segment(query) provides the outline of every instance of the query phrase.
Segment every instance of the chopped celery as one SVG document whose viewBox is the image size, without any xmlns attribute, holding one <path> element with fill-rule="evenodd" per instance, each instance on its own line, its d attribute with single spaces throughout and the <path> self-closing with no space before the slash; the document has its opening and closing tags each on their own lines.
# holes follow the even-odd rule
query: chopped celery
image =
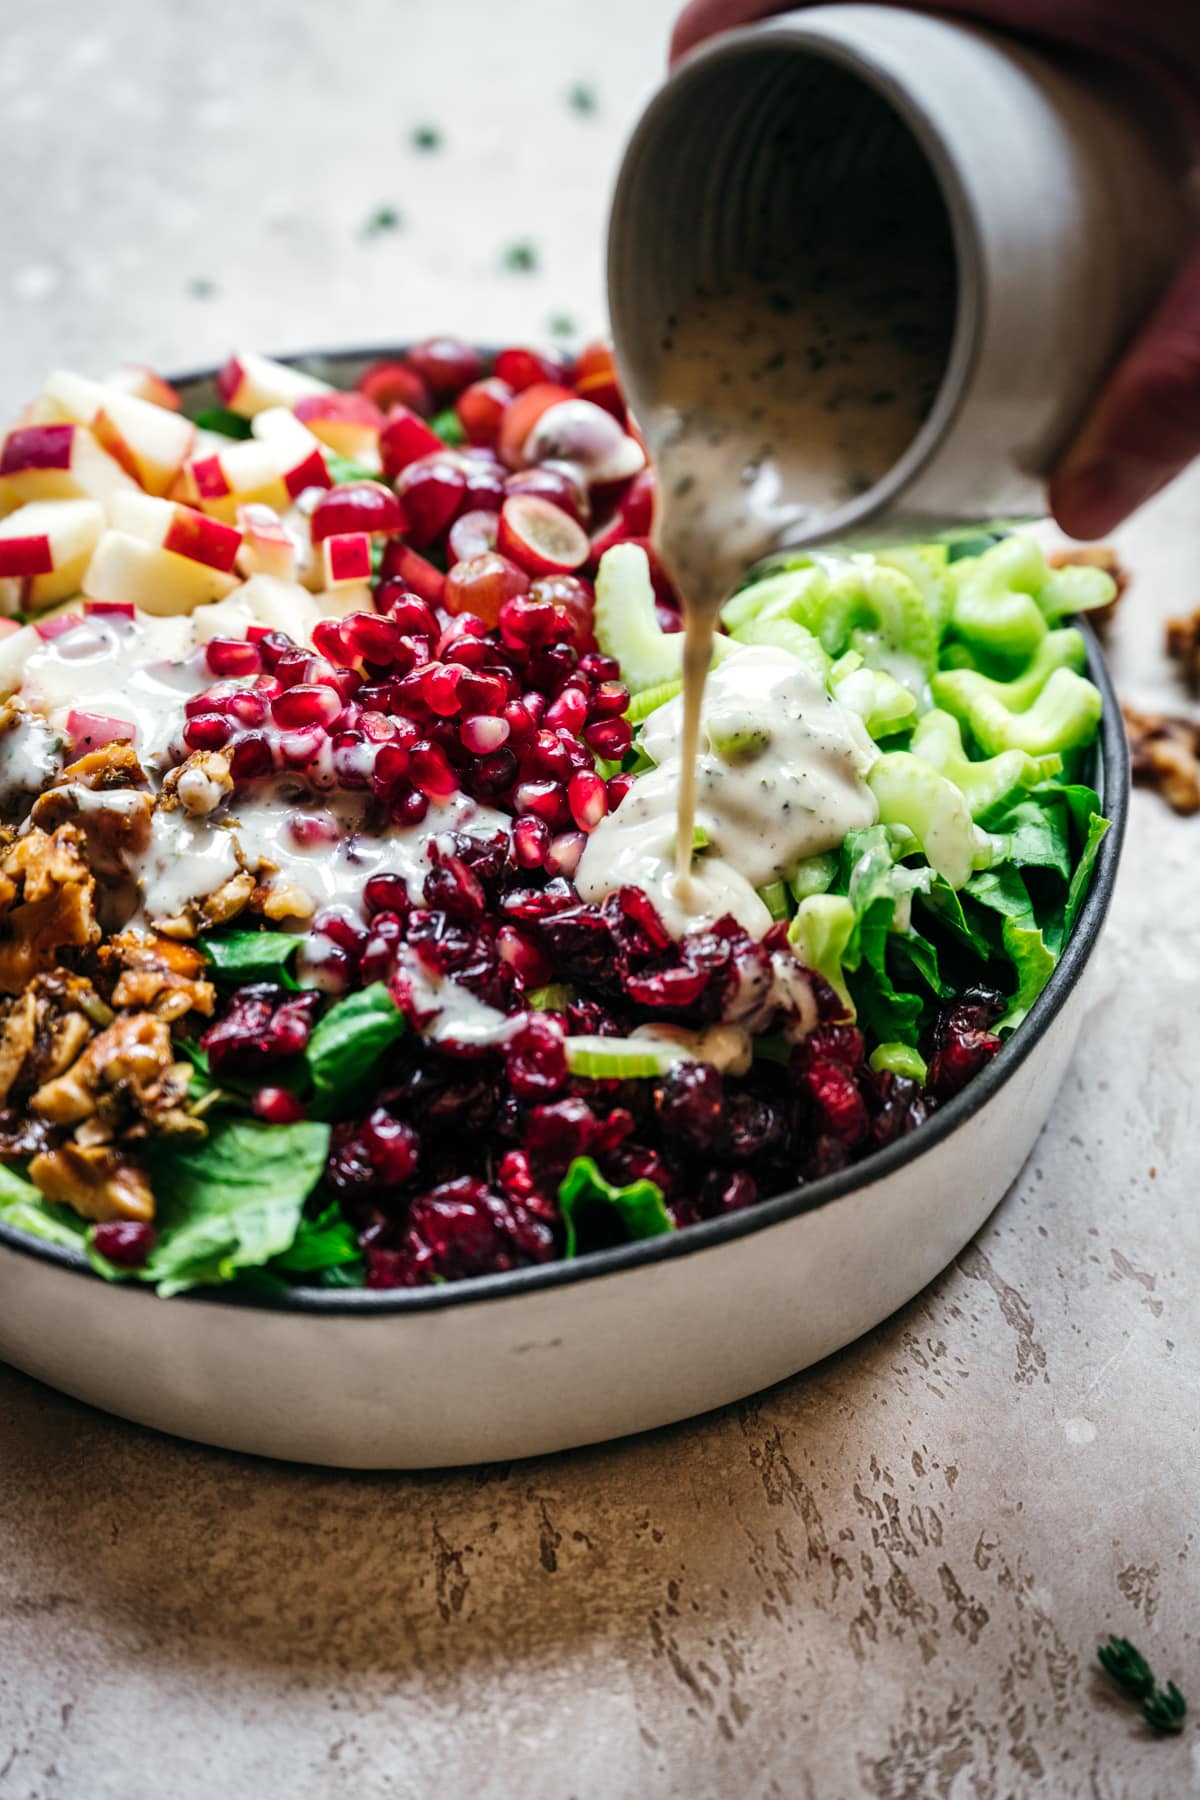
<svg viewBox="0 0 1200 1800">
<path fill-rule="evenodd" d="M 788 879 L 788 885 L 796 902 L 801 902 L 810 896 L 825 893 L 833 883 L 837 875 L 839 858 L 837 852 L 831 851 L 809 856 L 799 864 Z"/>
<path fill-rule="evenodd" d="M 968 727 L 978 745 L 991 756 L 1006 750 L 1020 750 L 1032 757 L 1058 755 L 1091 742 L 1102 710 L 1101 693 L 1089 680 L 1064 667 L 1055 669 L 1032 702 L 1019 710 L 1008 703 L 1003 690 L 1016 688 L 1019 683 L 1003 684 L 967 670 L 946 672 L 935 679 L 935 693 L 941 704 Z"/>
<path fill-rule="evenodd" d="M 917 701 L 913 693 L 885 670 L 862 667 L 856 670 L 835 684 L 834 693 L 838 701 L 860 715 L 873 738 L 885 737 L 912 724 L 917 712 Z"/>
<path fill-rule="evenodd" d="M 1050 623 L 1075 613 L 1086 612 L 1109 604 L 1116 597 L 1117 587 L 1113 577 L 1103 570 L 1082 565 L 1069 564 L 1049 572 L 1047 580 L 1039 592 L 1038 601 L 1045 616 Z"/>
<path fill-rule="evenodd" d="M 602 557 L 596 580 L 595 635 L 602 652 L 618 660 L 626 685 L 633 695 L 680 679 L 682 669 L 683 633 L 664 633 L 658 623 L 647 555 L 640 546 L 626 542 L 615 546 Z M 731 639 L 717 632 L 712 654 L 716 661 L 733 647 Z"/>
<path fill-rule="evenodd" d="M 570 984 L 552 983 L 545 986 L 527 991 L 524 997 L 527 1005 L 534 1010 L 563 1011 L 576 997 L 576 990 Z"/>
<path fill-rule="evenodd" d="M 642 690 L 632 697 L 625 716 L 635 725 L 641 723 L 652 713 L 678 696 L 682 690 L 682 679 L 673 679 Z"/>
<path fill-rule="evenodd" d="M 925 1060 L 916 1048 L 904 1043 L 892 1042 L 878 1045 L 869 1058 L 869 1066 L 875 1073 L 889 1072 L 924 1084 L 927 1072 Z"/>
<path fill-rule="evenodd" d="M 975 559 L 956 564 L 953 624 L 958 635 L 973 647 L 997 656 L 1023 661 L 1032 655 L 1047 632 L 1047 622 L 1035 598 L 1049 575 L 1044 555 L 1034 540 L 1019 536 L 1003 540 Z"/>
<path fill-rule="evenodd" d="M 564 1043 L 567 1065 L 572 1074 L 591 1079 L 624 1079 L 661 1076 L 686 1054 L 676 1047 L 629 1039 L 587 1035 L 566 1036 Z"/>
<path fill-rule="evenodd" d="M 917 546 L 908 546 L 877 552 L 878 561 L 886 566 L 897 569 L 911 580 L 924 601 L 938 633 L 943 632 L 949 620 L 953 604 L 953 591 L 949 574 L 949 552 L 946 544 L 928 544 Z"/>
<path fill-rule="evenodd" d="M 910 743 L 910 750 L 956 784 L 965 795 L 973 817 L 978 818 L 1015 788 L 1031 787 L 1062 772 L 1062 758 L 1056 754 L 1034 757 L 1014 747 L 984 760 L 974 761 L 965 755 L 959 723 L 950 713 L 935 708 L 920 719 Z"/>
<path fill-rule="evenodd" d="M 869 771 L 866 779 L 877 799 L 881 823 L 903 825 L 913 832 L 932 868 L 957 890 L 966 884 L 981 858 L 991 861 L 985 836 L 974 824 L 965 797 L 956 785 L 910 752 L 892 752 L 882 755 Z"/>
<path fill-rule="evenodd" d="M 807 665 L 817 679 L 824 684 L 829 678 L 829 659 L 817 638 L 807 629 L 786 617 L 752 621 L 738 629 L 734 635 L 737 641 L 749 645 L 766 645 L 782 648 Z"/>
<path fill-rule="evenodd" d="M 770 914 L 773 921 L 779 921 L 789 918 L 791 909 L 788 885 L 782 881 L 774 881 L 756 891 Z"/>
<path fill-rule="evenodd" d="M 789 939 L 801 963 L 827 980 L 845 1003 L 849 1017 L 854 1017 L 855 1008 L 845 981 L 843 958 L 857 925 L 857 916 L 849 898 L 840 895 L 819 894 L 806 897 L 800 904 L 788 932 Z"/>
</svg>

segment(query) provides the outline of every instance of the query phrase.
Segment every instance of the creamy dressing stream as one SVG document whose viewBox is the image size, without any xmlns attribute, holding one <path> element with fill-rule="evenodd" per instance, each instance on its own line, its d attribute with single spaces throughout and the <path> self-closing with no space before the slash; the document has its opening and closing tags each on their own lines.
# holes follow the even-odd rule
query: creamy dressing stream
<svg viewBox="0 0 1200 1800">
<path fill-rule="evenodd" d="M 880 481 L 912 444 L 937 394 L 953 324 L 954 287 L 945 261 L 892 245 L 828 250 L 819 258 L 798 254 L 767 281 L 745 280 L 694 300 L 670 318 L 661 345 L 657 402 L 643 424 L 659 477 L 658 548 L 683 598 L 685 637 L 675 856 L 677 899 L 696 910 L 700 898 L 691 893 L 702 697 L 720 608 L 749 567 L 767 554 L 819 529 L 820 521 Z"/>
</svg>

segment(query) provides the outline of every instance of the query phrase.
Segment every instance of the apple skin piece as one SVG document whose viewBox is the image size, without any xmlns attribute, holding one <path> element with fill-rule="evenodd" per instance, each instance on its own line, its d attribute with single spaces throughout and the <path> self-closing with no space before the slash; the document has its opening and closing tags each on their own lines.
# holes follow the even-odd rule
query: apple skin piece
<svg viewBox="0 0 1200 1800">
<path fill-rule="evenodd" d="M 230 444 L 213 453 L 195 458 L 185 465 L 170 495 L 232 526 L 235 521 L 238 506 L 254 503 L 263 504 L 280 511 L 289 505 L 290 496 L 279 471 L 279 457 L 271 447 L 254 438 Z"/>
<path fill-rule="evenodd" d="M 275 510 L 267 506 L 252 504 L 237 509 L 237 522 L 243 541 L 237 567 L 247 576 L 262 574 L 290 582 L 295 580 L 298 562 L 298 544 Z"/>
<path fill-rule="evenodd" d="M 267 446 L 276 460 L 278 471 L 290 499 L 295 499 L 308 488 L 331 488 L 333 484 L 322 447 L 312 432 L 291 412 L 283 408 L 271 408 L 256 415 L 252 427 L 255 439 Z"/>
<path fill-rule="evenodd" d="M 381 468 L 379 439 L 384 423 L 383 413 L 364 394 L 335 392 L 330 394 L 304 397 L 295 404 L 294 414 L 322 444 L 364 467 L 377 471 Z"/>
<path fill-rule="evenodd" d="M 371 536 L 365 532 L 353 532 L 333 535 L 323 540 L 321 547 L 324 582 L 326 590 L 369 581 L 371 574 Z"/>
<path fill-rule="evenodd" d="M 91 430 L 96 439 L 132 478 L 149 492 L 158 495 L 165 493 L 194 447 L 195 427 L 181 414 L 65 370 L 55 370 L 45 384 L 39 408 Z"/>
<path fill-rule="evenodd" d="M 146 495 L 122 495 L 115 501 L 111 513 L 112 526 L 152 546 L 158 547 L 226 574 L 233 574 L 242 539 L 240 530 L 183 504 Z"/>
<path fill-rule="evenodd" d="M 108 529 L 101 538 L 83 579 L 83 592 L 90 601 L 126 601 L 157 617 L 191 613 L 195 608 L 226 597 L 240 584 L 236 578 L 195 560 L 149 544 L 121 529 Z"/>
<path fill-rule="evenodd" d="M 81 498 L 95 499 L 107 510 L 117 493 L 137 493 L 138 486 L 83 425 L 61 422 L 22 426 L 8 432 L 0 445 L 0 496 L 18 502 Z"/>
<path fill-rule="evenodd" d="M 28 502 L 0 522 L 0 577 L 5 583 L 4 600 L 12 602 L 11 611 L 37 611 L 78 592 L 89 560 L 104 529 L 106 514 L 98 502 L 86 499 Z"/>
<path fill-rule="evenodd" d="M 231 357 L 217 377 L 216 386 L 221 403 L 242 417 L 252 418 L 269 408 L 291 408 L 306 397 L 334 392 L 330 385 L 285 365 L 251 352 L 240 352 Z"/>
<path fill-rule="evenodd" d="M 172 385 L 154 371 L 144 365 L 124 364 L 104 378 L 103 383 L 105 387 L 147 402 L 170 411 L 179 412 L 182 408 L 181 396 Z"/>
</svg>

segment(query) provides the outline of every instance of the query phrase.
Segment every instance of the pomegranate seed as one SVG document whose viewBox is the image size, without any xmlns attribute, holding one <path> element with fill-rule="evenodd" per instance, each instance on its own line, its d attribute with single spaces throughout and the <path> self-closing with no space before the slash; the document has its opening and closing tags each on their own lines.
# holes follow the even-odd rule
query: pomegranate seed
<svg viewBox="0 0 1200 1800">
<path fill-rule="evenodd" d="M 305 1118 L 305 1110 L 299 1099 L 288 1089 L 277 1087 L 264 1087 L 257 1090 L 251 1099 L 251 1108 L 254 1115 L 265 1122 L 275 1125 L 285 1125 L 299 1122 Z"/>
<path fill-rule="evenodd" d="M 448 633 L 443 635 L 444 652 L 439 660 L 452 662 L 468 670 L 477 671 L 492 662 L 496 653 L 494 647 L 483 640 L 464 635 L 453 638 Z M 502 681 L 501 685 L 507 694 L 507 685 Z"/>
<path fill-rule="evenodd" d="M 384 479 L 391 482 L 411 464 L 419 459 L 445 450 L 441 441 L 418 414 L 403 404 L 395 407 L 388 413 L 378 441 Z"/>
<path fill-rule="evenodd" d="M 284 691 L 274 702 L 272 712 L 275 723 L 289 730 L 312 726 L 330 727 L 340 718 L 343 708 L 340 698 L 331 687 L 321 684 L 298 683 Z"/>
<path fill-rule="evenodd" d="M 433 800 L 447 800 L 460 790 L 456 776 L 440 746 L 427 740 L 417 742 L 410 753 L 410 778 L 417 789 L 427 798 Z"/>
<path fill-rule="evenodd" d="M 435 663 L 428 665 L 420 671 L 420 692 L 427 706 L 440 717 L 453 717 L 461 711 L 457 691 L 463 672 L 459 665 Z"/>
<path fill-rule="evenodd" d="M 473 766 L 470 772 L 470 787 L 476 797 L 483 799 L 495 799 L 511 788 L 518 775 L 517 759 L 506 746 L 481 757 Z"/>
<path fill-rule="evenodd" d="M 587 562 L 590 552 L 587 536 L 575 519 L 559 505 L 536 494 L 514 494 L 506 499 L 499 516 L 498 544 L 500 551 L 532 575 L 569 573 Z"/>
<path fill-rule="evenodd" d="M 375 601 L 378 612 L 391 620 L 404 635 L 420 637 L 436 640 L 441 630 L 431 606 L 420 596 L 396 580 L 382 580 L 376 590 Z"/>
<path fill-rule="evenodd" d="M 262 665 L 261 655 L 257 646 L 244 640 L 217 636 L 210 639 L 205 647 L 205 659 L 210 672 L 219 677 L 242 677 L 258 673 Z"/>
<path fill-rule="evenodd" d="M 491 447 L 496 442 L 503 414 L 513 396 L 513 389 L 505 379 L 490 377 L 472 383 L 459 394 L 456 406 L 457 415 L 471 444 Z"/>
<path fill-rule="evenodd" d="M 502 641 L 512 649 L 531 649 L 562 640 L 570 633 L 570 621 L 550 601 L 535 598 L 530 593 L 506 601 L 499 612 L 499 624 Z"/>
<path fill-rule="evenodd" d="M 546 696 L 533 689 L 523 694 L 521 703 L 534 724 L 535 728 L 539 726 L 547 706 Z"/>
<path fill-rule="evenodd" d="M 433 410 L 433 397 L 425 380 L 417 371 L 397 362 L 385 360 L 372 364 L 355 383 L 357 391 L 363 394 L 385 413 L 390 409 L 402 406 L 426 418 Z"/>
<path fill-rule="evenodd" d="M 576 734 L 583 728 L 589 713 L 588 697 L 578 688 L 568 685 L 550 705 L 545 713 L 545 725 L 554 730 L 562 729 Z"/>
<path fill-rule="evenodd" d="M 529 741 L 535 733 L 536 725 L 534 720 L 524 703 L 520 701 L 511 701 L 503 707 L 503 716 L 510 726 L 511 740 L 516 745 L 521 745 Z"/>
<path fill-rule="evenodd" d="M 590 833 L 608 812 L 609 804 L 606 783 L 595 771 L 579 770 L 572 776 L 568 785 L 568 801 L 573 818 L 581 830 Z"/>
<path fill-rule="evenodd" d="M 327 740 L 327 736 L 323 729 L 314 727 L 306 730 L 291 730 L 282 732 L 278 740 L 278 753 L 282 767 L 295 770 L 308 769 L 314 764 Z"/>
<path fill-rule="evenodd" d="M 359 975 L 364 984 L 387 979 L 393 966 L 397 949 L 404 939 L 404 926 L 402 918 L 396 912 L 381 912 L 372 919 L 370 933 L 359 964 Z"/>
<path fill-rule="evenodd" d="M 592 694 L 588 706 L 588 719 L 592 722 L 624 715 L 628 708 L 630 699 L 629 692 L 621 683 L 614 681 L 601 682 Z"/>
<path fill-rule="evenodd" d="M 342 621 L 344 636 L 359 658 L 374 666 L 388 668 L 406 661 L 405 646 L 405 633 L 400 623 L 393 617 L 372 613 L 352 613 Z"/>
<path fill-rule="evenodd" d="M 273 696 L 263 691 L 244 690 L 230 698 L 224 709 L 226 716 L 245 729 L 252 729 L 265 723 L 270 713 Z"/>
<path fill-rule="evenodd" d="M 296 975 L 302 986 L 332 995 L 344 994 L 350 989 L 356 973 L 356 959 L 338 944 L 323 936 L 313 935 L 300 946 L 296 959 Z"/>
<path fill-rule="evenodd" d="M 551 833 L 545 822 L 537 816 L 531 814 L 516 820 L 512 832 L 514 859 L 519 867 L 526 869 L 536 869 L 542 867 L 551 842 Z"/>
<path fill-rule="evenodd" d="M 234 780 L 239 782 L 257 778 L 270 772 L 274 766 L 271 747 L 266 737 L 260 733 L 251 733 L 239 738 L 233 745 L 230 764 L 230 772 Z"/>
<path fill-rule="evenodd" d="M 459 734 L 463 746 L 474 755 L 483 756 L 499 749 L 507 740 L 511 728 L 505 719 L 484 714 L 479 714 L 466 719 L 460 727 Z"/>
<path fill-rule="evenodd" d="M 580 659 L 579 672 L 592 682 L 603 684 L 619 681 L 621 673 L 618 661 L 597 652 L 589 652 Z"/>
<path fill-rule="evenodd" d="M 545 779 L 523 781 L 516 790 L 515 799 L 518 813 L 532 813 L 553 830 L 562 828 L 570 822 L 570 812 L 565 788 L 562 783 Z"/>
<path fill-rule="evenodd" d="M 383 872 L 370 876 L 364 885 L 363 898 L 365 907 L 369 915 L 384 913 L 406 914 L 409 907 L 409 898 L 406 882 L 401 875 L 390 872 Z"/>
<path fill-rule="evenodd" d="M 583 733 L 584 740 L 598 755 L 609 761 L 620 761 L 632 745 L 632 728 L 627 719 L 620 717 L 603 719 L 586 727 Z"/>
<path fill-rule="evenodd" d="M 396 490 L 408 522 L 407 537 L 409 542 L 419 548 L 429 545 L 444 532 L 460 508 L 465 494 L 465 479 L 459 461 L 443 449 L 409 464 L 396 479 Z"/>
<path fill-rule="evenodd" d="M 408 545 L 393 537 L 385 545 L 380 574 L 386 579 L 396 579 L 411 589 L 430 606 L 441 606 L 446 578 L 435 566 Z"/>
<path fill-rule="evenodd" d="M 487 898 L 480 880 L 460 857 L 438 853 L 435 846 L 435 863 L 423 883 L 423 897 L 430 910 L 443 912 L 449 918 L 464 925 L 478 925 L 487 911 Z"/>
<path fill-rule="evenodd" d="M 217 713 L 201 713 L 188 720 L 183 731 L 184 742 L 191 751 L 219 749 L 225 745 L 233 734 L 233 729 L 228 719 Z"/>
<path fill-rule="evenodd" d="M 404 530 L 406 521 L 402 506 L 394 493 L 380 482 L 361 480 L 340 485 L 324 493 L 310 516 L 311 539 L 315 546 L 331 536 L 353 533 L 389 535 Z"/>
<path fill-rule="evenodd" d="M 476 509 L 461 514 L 451 525 L 447 541 L 450 560 L 455 563 L 496 550 L 498 531 L 497 513 L 489 510 Z"/>
<path fill-rule="evenodd" d="M 615 811 L 619 806 L 634 784 L 634 776 L 626 774 L 619 774 L 609 779 L 607 785 L 608 805 L 610 811 Z"/>
<path fill-rule="evenodd" d="M 451 614 L 472 613 L 487 627 L 495 627 L 504 603 L 529 591 L 529 577 L 505 556 L 493 552 L 480 555 L 455 564 L 450 570 L 445 582 L 444 605 Z"/>
<path fill-rule="evenodd" d="M 384 743 L 374 754 L 371 776 L 371 785 L 374 792 L 382 797 L 392 792 L 398 783 L 408 777 L 410 760 L 408 749 L 392 743 Z"/>
<path fill-rule="evenodd" d="M 566 614 L 571 623 L 573 641 L 578 649 L 588 651 L 594 649 L 594 616 L 595 594 L 591 582 L 578 576 L 568 575 L 542 576 L 532 584 L 530 595 L 532 599 L 549 601 L 562 613 Z"/>
<path fill-rule="evenodd" d="M 580 831 L 562 833 L 553 839 L 545 861 L 546 872 L 551 875 L 569 878 L 574 875 L 587 841 L 585 833 Z"/>
<path fill-rule="evenodd" d="M 357 659 L 344 627 L 344 620 L 326 618 L 318 621 L 312 632 L 312 641 L 319 654 L 335 665 L 348 666 Z"/>
<path fill-rule="evenodd" d="M 542 466 L 510 473 L 505 482 L 505 497 L 532 495 L 545 500 L 557 507 L 582 527 L 587 516 L 588 499 L 586 486 L 566 472 L 566 466 L 552 467 Z"/>
<path fill-rule="evenodd" d="M 100 1222 L 92 1230 L 92 1246 L 98 1254 L 119 1267 L 130 1268 L 143 1268 L 157 1242 L 157 1233 L 151 1224 L 125 1220 Z"/>
<path fill-rule="evenodd" d="M 357 731 L 342 731 L 331 740 L 331 763 L 338 786 L 351 789 L 365 788 L 369 783 L 376 755 L 363 735 Z"/>
<path fill-rule="evenodd" d="M 465 667 L 459 680 L 458 691 L 459 704 L 464 714 L 482 713 L 499 715 L 506 705 L 508 691 L 506 682 L 498 675 Z M 504 742 L 508 735 L 507 727 L 503 736 L 499 741 Z"/>
<path fill-rule="evenodd" d="M 429 801 L 425 793 L 416 788 L 411 788 L 399 800 L 393 802 L 393 815 L 400 824 L 407 826 L 420 825 L 426 817 Z"/>
<path fill-rule="evenodd" d="M 405 362 L 421 376 L 437 399 L 442 400 L 450 398 L 481 377 L 484 371 L 484 358 L 474 347 L 452 337 L 435 337 L 413 346 L 406 352 Z"/>
</svg>

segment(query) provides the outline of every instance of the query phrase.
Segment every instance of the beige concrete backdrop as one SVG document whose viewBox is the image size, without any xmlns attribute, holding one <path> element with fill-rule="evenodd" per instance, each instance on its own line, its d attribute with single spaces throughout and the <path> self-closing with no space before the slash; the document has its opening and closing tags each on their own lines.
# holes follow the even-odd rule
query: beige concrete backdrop
<svg viewBox="0 0 1200 1800">
<path fill-rule="evenodd" d="M 1014 1190 L 959 1261 L 901 1315 L 821 1368 L 727 1412 L 633 1442 L 528 1464 L 423 1476 L 348 1476 L 275 1466 L 189 1447 L 110 1420 L 0 1369 L 0 1800 L 180 1800 L 450 1795 L 592 1800 L 645 1795 L 980 1800 L 1004 1794 L 1146 1799 L 1200 1792 L 1198 1735 L 1156 1743 L 1094 1673 L 1097 1637 L 1126 1631 L 1200 1703 L 1196 1550 L 1200 931 L 1200 830 L 1138 797 L 1117 905 L 1079 1050 L 1055 1115 Z M 663 0 L 304 4 L 304 0 L 43 1 L 5 11 L 0 49 L 0 400 L 9 412 L 56 362 L 99 373 L 126 354 L 174 368 L 221 356 L 234 344 L 281 349 L 413 336 L 440 326 L 491 337 L 540 337 L 555 312 L 599 326 L 605 200 L 619 143 L 660 68 L 670 8 Z M 1138 578 L 1114 644 L 1118 680 L 1135 699 L 1180 701 L 1160 656 L 1161 616 L 1200 599 L 1200 480 L 1191 480 L 1145 514 L 1125 538 Z M 445 134 L 436 153 L 414 150 L 409 133 L 429 121 Z M 501 266 L 514 241 L 534 245 L 535 272 Z M 403 213 L 400 229 L 363 231 L 381 205 Z M 567 104 L 577 82 L 595 93 L 591 113 Z"/>
</svg>

